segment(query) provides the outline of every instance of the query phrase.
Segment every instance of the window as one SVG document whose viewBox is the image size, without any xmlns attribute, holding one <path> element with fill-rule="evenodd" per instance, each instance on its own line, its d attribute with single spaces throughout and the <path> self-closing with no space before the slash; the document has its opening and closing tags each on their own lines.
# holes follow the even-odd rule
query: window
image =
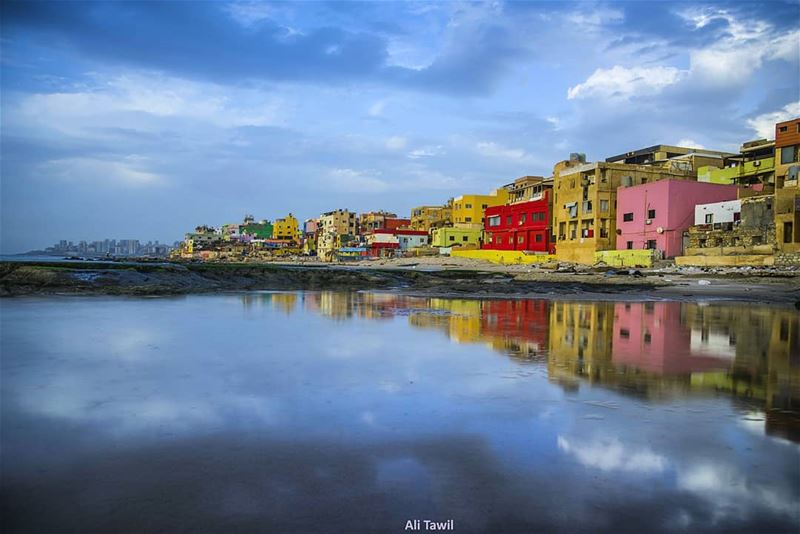
<svg viewBox="0 0 800 534">
<path fill-rule="evenodd" d="M 634 219 L 633 213 L 631 212 L 629 213 L 627 213 L 623 214 L 623 221 L 628 222 L 632 222 Z"/>
<path fill-rule="evenodd" d="M 604 199 L 601 199 L 600 202 L 600 211 L 603 212 L 608 212 L 608 209 L 609 205 L 608 200 Z"/>
<path fill-rule="evenodd" d="M 519 224 L 524 224 L 526 221 L 527 214 L 524 213 L 520 215 Z"/>
<path fill-rule="evenodd" d="M 464 235 L 463 237 L 462 235 L 462 240 L 463 242 L 467 242 L 468 240 L 468 236 Z"/>
<path fill-rule="evenodd" d="M 455 236 L 451 236 L 453 235 L 449 236 L 449 241 L 455 241 Z"/>
<path fill-rule="evenodd" d="M 646 248 L 648 249 L 655 250 L 656 248 L 656 240 L 648 240 L 646 243 Z"/>
<path fill-rule="evenodd" d="M 500 217 L 498 214 L 497 216 L 493 216 L 489 217 L 488 221 L 490 227 L 499 226 L 500 224 Z"/>
<path fill-rule="evenodd" d="M 780 128 L 779 126 L 779 130 L 781 133 L 785 133 L 788 132 L 788 126 L 781 126 Z"/>
<path fill-rule="evenodd" d="M 626 243 L 626 247 L 628 250 L 632 250 L 633 248 L 633 242 L 631 241 L 627 241 Z"/>
<path fill-rule="evenodd" d="M 498 236 L 496 241 L 498 245 L 503 243 L 503 239 L 502 236 Z"/>
<path fill-rule="evenodd" d="M 646 332 L 645 331 L 643 341 L 644 339 L 644 343 L 649 344 L 651 343 L 651 334 L 648 332 Z"/>
<path fill-rule="evenodd" d="M 630 337 L 630 333 L 628 329 L 620 329 L 620 337 L 624 339 L 629 339 Z"/>
<path fill-rule="evenodd" d="M 654 209 L 649 209 L 648 212 L 647 218 L 652 219 L 654 219 L 656 216 L 656 210 Z"/>
<path fill-rule="evenodd" d="M 713 214 L 706 214 L 705 217 L 705 223 L 708 224 L 712 224 L 713 222 Z"/>
<path fill-rule="evenodd" d="M 542 235 L 540 234 L 536 234 L 535 239 L 536 242 L 538 243 L 542 241 Z"/>
<path fill-rule="evenodd" d="M 472 204 L 465 204 L 465 208 L 467 209 L 471 209 L 472 208 Z"/>
<path fill-rule="evenodd" d="M 512 216 L 508 215 L 510 216 L 506 216 L 506 225 L 511 225 L 512 223 Z"/>
<path fill-rule="evenodd" d="M 787 164 L 795 162 L 796 160 L 798 145 L 794 145 L 781 148 L 781 164 Z"/>
<path fill-rule="evenodd" d="M 472 220 L 472 218 L 470 217 L 465 217 L 465 222 L 471 222 Z"/>
<path fill-rule="evenodd" d="M 486 204 L 482 204 L 482 209 L 484 209 L 484 210 L 488 208 L 488 205 Z"/>
<path fill-rule="evenodd" d="M 793 222 L 784 222 L 783 229 L 783 243 L 793 243 Z"/>
<path fill-rule="evenodd" d="M 517 239 L 517 242 L 518 244 L 522 244 L 524 241 L 524 237 L 523 235 L 519 235 Z"/>
</svg>

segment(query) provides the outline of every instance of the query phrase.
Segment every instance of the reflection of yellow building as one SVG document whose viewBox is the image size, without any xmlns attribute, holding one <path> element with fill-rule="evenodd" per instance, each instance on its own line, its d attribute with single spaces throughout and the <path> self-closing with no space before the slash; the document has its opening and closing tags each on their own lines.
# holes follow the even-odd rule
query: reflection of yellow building
<svg viewBox="0 0 800 534">
<path fill-rule="evenodd" d="M 502 205 L 507 203 L 508 199 L 508 193 L 506 189 L 500 188 L 487 195 L 464 195 L 453 198 L 452 222 L 456 225 L 463 225 L 471 227 L 483 228 L 483 222 L 484 212 L 487 207 Z"/>
<path fill-rule="evenodd" d="M 273 239 L 286 240 L 291 240 L 299 243 L 301 239 L 301 233 L 298 220 L 290 213 L 284 218 L 277 219 L 274 223 L 272 235 Z"/>
<path fill-rule="evenodd" d="M 550 330 L 549 334 L 550 346 L 548 362 L 548 370 L 551 378 L 578 376 L 591 382 L 598 381 L 603 382 L 609 373 L 613 374 L 611 363 L 611 345 L 614 315 L 614 303 L 553 302 L 550 313 Z"/>
</svg>

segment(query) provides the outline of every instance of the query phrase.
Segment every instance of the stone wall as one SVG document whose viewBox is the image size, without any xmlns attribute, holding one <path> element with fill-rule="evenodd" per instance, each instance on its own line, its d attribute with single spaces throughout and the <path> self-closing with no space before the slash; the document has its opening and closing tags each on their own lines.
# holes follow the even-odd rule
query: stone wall
<svg viewBox="0 0 800 534">
<path fill-rule="evenodd" d="M 775 265 L 780 266 L 796 266 L 800 267 L 800 252 L 783 252 L 779 251 L 775 253 Z"/>
</svg>

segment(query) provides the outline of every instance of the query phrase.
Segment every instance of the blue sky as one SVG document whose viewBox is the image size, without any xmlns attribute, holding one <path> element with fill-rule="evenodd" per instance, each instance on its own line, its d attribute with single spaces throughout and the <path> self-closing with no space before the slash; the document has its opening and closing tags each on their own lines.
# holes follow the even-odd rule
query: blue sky
<svg viewBox="0 0 800 534">
<path fill-rule="evenodd" d="M 2 119 L 2 252 L 16 252 L 46 246 L 58 239 L 140 238 L 172 242 L 196 225 L 239 221 L 245 213 L 272 220 L 290 211 L 303 219 L 340 206 L 360 211 L 380 208 L 407 214 L 414 205 L 439 203 L 456 194 L 485 192 L 524 174 L 549 175 L 555 162 L 578 150 L 593 160 L 658 143 L 685 143 L 734 151 L 741 142 L 770 134 L 774 122 L 800 115 L 800 4 L 796 2 L 692 3 L 688 2 L 288 3 L 230 2 L 9 2 L 2 2 Z"/>
</svg>

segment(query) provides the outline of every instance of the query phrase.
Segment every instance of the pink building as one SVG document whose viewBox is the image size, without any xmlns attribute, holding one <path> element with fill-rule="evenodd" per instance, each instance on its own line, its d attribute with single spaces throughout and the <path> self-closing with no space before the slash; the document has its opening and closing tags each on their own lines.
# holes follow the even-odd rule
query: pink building
<svg viewBox="0 0 800 534">
<path fill-rule="evenodd" d="M 631 249 L 656 249 L 662 251 L 665 259 L 681 255 L 683 251 L 682 235 L 694 222 L 694 209 L 696 205 L 737 199 L 737 186 L 716 184 L 686 180 L 673 180 L 669 179 L 628 187 L 619 187 L 617 194 L 617 246 L 618 250 Z"/>
</svg>

